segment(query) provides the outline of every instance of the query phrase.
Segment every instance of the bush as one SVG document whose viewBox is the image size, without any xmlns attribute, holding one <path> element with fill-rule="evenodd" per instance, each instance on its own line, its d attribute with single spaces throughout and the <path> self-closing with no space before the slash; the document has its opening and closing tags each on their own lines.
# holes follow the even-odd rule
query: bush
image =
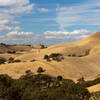
<svg viewBox="0 0 100 100">
<path fill-rule="evenodd" d="M 7 51 L 7 53 L 11 54 L 15 54 L 17 52 L 15 51 Z"/>
<path fill-rule="evenodd" d="M 42 72 L 46 72 L 45 71 L 42 67 L 39 67 L 37 71 L 40 75 Z"/>
<path fill-rule="evenodd" d="M 40 44 L 41 48 L 42 49 L 47 48 L 45 45 Z"/>
<path fill-rule="evenodd" d="M 8 63 L 15 63 L 20 62 L 22 61 L 18 59 L 14 60 L 15 59 L 11 57 L 8 59 Z"/>
<path fill-rule="evenodd" d="M 100 83 L 100 77 L 99 77 L 94 80 L 86 81 L 82 83 L 81 84 L 85 87 L 89 87 Z"/>
<path fill-rule="evenodd" d="M 14 59 L 15 58 L 11 57 L 8 59 L 8 63 L 13 63 Z"/>
<path fill-rule="evenodd" d="M 47 60 L 48 61 L 52 61 L 50 59 L 57 61 L 62 61 L 64 58 L 62 54 L 57 53 L 53 53 L 48 56 L 48 55 L 43 56 L 45 57 L 43 58 Z"/>
<path fill-rule="evenodd" d="M 15 59 L 12 57 L 10 57 L 9 60 L 12 61 Z"/>
<path fill-rule="evenodd" d="M 62 56 L 62 54 L 57 53 L 53 53 L 48 57 L 52 58 L 55 57 Z"/>
<path fill-rule="evenodd" d="M 83 84 L 85 82 L 84 77 L 82 77 L 77 80 L 79 84 Z"/>
<path fill-rule="evenodd" d="M 34 60 L 29 61 L 31 62 L 35 62 L 37 60 L 32 59 Z"/>
<path fill-rule="evenodd" d="M 45 54 L 44 59 L 49 59 L 49 57 L 50 56 L 46 55 Z"/>
<path fill-rule="evenodd" d="M 92 93 L 91 96 L 90 100 L 100 100 L 100 91 L 94 93 Z"/>
<path fill-rule="evenodd" d="M 57 80 L 62 81 L 63 77 L 61 76 L 57 76 Z"/>
<path fill-rule="evenodd" d="M 11 86 L 13 82 L 12 78 L 5 74 L 6 75 L 0 75 L 0 98 L 5 98 L 7 94 L 7 89 Z"/>
<path fill-rule="evenodd" d="M 21 60 L 17 59 L 15 60 L 13 61 L 15 62 L 21 62 Z"/>
<path fill-rule="evenodd" d="M 0 64 L 5 64 L 6 60 L 5 58 L 0 57 Z"/>
<path fill-rule="evenodd" d="M 25 73 L 29 75 L 33 74 L 31 70 L 26 70 Z"/>
<path fill-rule="evenodd" d="M 89 100 L 90 94 L 86 88 L 82 87 L 82 85 L 81 84 L 77 84 L 73 82 L 74 81 L 68 79 L 64 79 L 62 80 L 60 75 L 58 78 L 63 82 L 62 83 L 58 88 L 57 83 L 57 82 L 55 77 L 52 77 L 48 75 L 43 74 L 37 75 L 31 75 L 31 76 L 27 74 L 23 76 L 22 76 L 18 79 L 15 80 L 10 78 L 8 75 L 0 75 L 0 98 L 3 100 L 62 100 L 63 97 L 63 100 Z M 28 74 L 30 71 L 31 70 L 27 70 Z"/>
</svg>

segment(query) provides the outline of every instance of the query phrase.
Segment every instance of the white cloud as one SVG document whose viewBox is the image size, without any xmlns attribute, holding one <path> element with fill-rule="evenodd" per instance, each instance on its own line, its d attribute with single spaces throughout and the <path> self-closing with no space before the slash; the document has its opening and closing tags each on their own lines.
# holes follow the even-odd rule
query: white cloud
<svg viewBox="0 0 100 100">
<path fill-rule="evenodd" d="M 31 13 L 29 12 L 33 9 L 34 5 L 35 4 L 29 4 L 31 5 L 23 6 L 16 6 L 12 8 L 11 8 L 9 12 L 12 14 L 18 14 L 25 13 L 23 14 L 27 13 Z"/>
<path fill-rule="evenodd" d="M 73 32 L 69 32 L 69 34 L 74 35 L 82 35 L 89 34 L 91 32 L 85 29 L 81 29 L 83 30 L 74 30 Z"/>
<path fill-rule="evenodd" d="M 21 23 L 16 20 L 17 19 L 17 15 L 18 16 L 21 14 L 26 14 L 30 13 L 33 9 L 35 5 L 36 4 L 32 3 L 30 5 L 30 0 L 0 0 L 0 8 L 1 6 L 0 11 L 0 32 L 5 32 L 9 31 L 7 32 L 12 31 L 19 30 L 19 26 L 17 24 Z"/>
<path fill-rule="evenodd" d="M 20 36 L 26 36 L 33 35 L 33 33 L 31 32 L 23 32 L 14 31 L 10 32 L 6 35 L 9 36 L 17 36 L 15 35 Z"/>
<path fill-rule="evenodd" d="M 48 12 L 49 10 L 45 8 L 38 8 L 38 11 L 43 12 Z"/>
<path fill-rule="evenodd" d="M 83 29 L 81 30 L 75 30 L 71 32 L 63 31 L 48 31 L 44 32 L 45 38 L 48 39 L 54 38 L 57 39 L 72 38 L 74 40 L 77 36 L 77 39 L 81 39 L 89 35 L 90 33 L 90 31 Z"/>
<path fill-rule="evenodd" d="M 14 4 L 15 2 L 15 0 L 0 0 L 0 6 L 9 6 Z"/>
<path fill-rule="evenodd" d="M 5 31 L 11 31 L 12 28 L 7 26 L 1 25 L 0 26 L 0 32 Z"/>
<path fill-rule="evenodd" d="M 56 11 L 67 11 L 72 10 L 72 7 L 60 7 L 60 5 L 58 3 L 57 6 Z"/>
<path fill-rule="evenodd" d="M 88 36 L 91 32 L 87 30 L 75 30 L 71 32 L 63 31 L 47 31 L 43 33 L 45 34 L 35 34 L 32 32 L 26 32 L 16 31 L 12 31 L 5 35 L 0 36 L 0 42 L 6 43 L 9 44 L 41 44 L 39 43 L 49 45 L 55 44 L 64 43 L 75 41 L 77 41 L 83 38 Z"/>
<path fill-rule="evenodd" d="M 68 27 L 78 25 L 100 25 L 100 9 L 98 8 L 97 7 L 98 4 L 100 4 L 100 1 L 96 0 L 98 1 L 93 1 L 84 3 L 79 5 L 66 7 L 61 7 L 58 5 L 56 9 L 57 13 L 57 16 L 56 21 L 59 25 L 62 30 L 63 30 Z"/>
<path fill-rule="evenodd" d="M 85 29 L 80 29 L 82 30 L 75 30 L 71 32 L 65 31 L 50 31 L 44 32 L 45 42 L 49 44 L 60 44 L 58 43 L 62 44 L 60 43 L 65 43 L 77 41 L 89 36 L 91 33 L 90 31 Z"/>
<path fill-rule="evenodd" d="M 24 12 L 25 13 L 30 12 L 35 5 L 36 4 L 31 3 L 33 4 L 30 4 L 30 0 L 0 0 L 0 6 L 2 6 L 7 7 L 8 5 L 8 11 L 7 9 L 5 10 L 4 8 L 4 12 L 9 13 L 13 13 L 14 14 L 19 13 L 23 13 Z"/>
<path fill-rule="evenodd" d="M 69 34 L 69 32 L 63 31 L 47 31 L 43 33 L 46 35 L 54 35 L 52 36 L 57 35 L 65 35 Z"/>
<path fill-rule="evenodd" d="M 0 0 L 0 6 L 8 6 L 19 5 L 17 4 L 21 5 L 24 5 L 29 4 L 29 0 Z"/>
<path fill-rule="evenodd" d="M 8 34 L 0 36 L 0 42 L 6 43 L 9 44 L 32 44 L 38 42 L 35 40 L 37 40 L 40 38 L 37 39 L 38 35 L 33 34 L 35 33 L 29 32 L 16 31 L 12 31 L 8 33 Z"/>
</svg>

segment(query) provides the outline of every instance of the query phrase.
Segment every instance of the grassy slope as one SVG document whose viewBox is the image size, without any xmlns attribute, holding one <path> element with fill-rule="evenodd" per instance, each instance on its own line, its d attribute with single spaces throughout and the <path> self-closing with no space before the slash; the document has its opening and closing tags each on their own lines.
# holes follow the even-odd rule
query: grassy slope
<svg viewBox="0 0 100 100">
<path fill-rule="evenodd" d="M 22 61 L 21 63 L 17 63 L 11 64 L 0 65 L 0 73 L 6 73 L 15 78 L 19 77 L 21 75 L 26 71 L 24 70 L 30 69 L 34 72 L 36 72 L 37 68 L 40 66 L 44 67 L 45 70 L 46 68 L 46 73 L 56 76 L 57 75 L 61 75 L 66 78 L 70 78 L 76 80 L 81 77 L 83 76 L 87 79 L 91 79 L 96 78 L 99 73 L 100 75 L 100 61 L 99 63 L 100 55 L 99 57 L 100 53 L 100 32 L 98 32 L 93 35 L 85 39 L 75 43 L 65 44 L 51 46 L 45 49 L 40 49 L 42 50 L 37 49 L 33 49 L 33 50 L 27 52 L 27 51 L 22 54 L 16 55 L 17 56 L 13 55 L 16 59 L 21 59 Z M 50 54 L 53 53 L 61 53 L 63 54 L 65 59 L 61 62 L 52 61 L 50 62 L 45 61 L 43 58 L 45 54 Z M 69 54 L 73 54 L 73 53 L 77 55 L 78 56 L 80 55 L 84 57 L 70 57 L 66 56 Z M 84 56 L 87 50 L 90 50 L 88 55 L 86 56 Z M 29 61 L 34 59 L 38 61 L 32 62 Z M 25 61 L 27 62 L 24 62 Z"/>
</svg>

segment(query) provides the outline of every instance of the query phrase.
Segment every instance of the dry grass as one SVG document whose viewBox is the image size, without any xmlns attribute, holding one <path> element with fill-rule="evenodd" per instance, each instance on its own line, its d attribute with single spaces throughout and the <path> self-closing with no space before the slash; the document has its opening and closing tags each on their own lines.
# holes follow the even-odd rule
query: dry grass
<svg viewBox="0 0 100 100">
<path fill-rule="evenodd" d="M 90 93 L 95 92 L 96 92 L 100 91 L 100 84 L 98 84 L 93 86 L 92 86 L 88 88 L 88 89 Z"/>
<path fill-rule="evenodd" d="M 5 74 L 5 73 L 10 75 L 11 76 L 15 78 L 17 78 L 21 75 L 28 69 L 32 70 L 35 74 L 39 66 L 44 67 L 45 70 L 46 68 L 46 73 L 47 73 L 54 76 L 61 75 L 65 78 L 70 78 L 74 80 L 76 80 L 81 77 L 85 77 L 85 79 L 92 79 L 96 78 L 99 73 L 100 75 L 100 61 L 99 63 L 100 55 L 100 32 L 98 32 L 93 35 L 85 39 L 75 43 L 65 44 L 56 45 L 48 47 L 49 48 L 41 49 L 30 49 L 28 46 L 28 49 L 22 53 L 23 52 L 19 52 L 19 54 L 14 54 L 10 55 L 6 54 L 0 54 L 0 56 L 7 58 L 8 58 L 11 56 L 15 57 L 15 59 L 19 59 L 23 62 L 19 63 L 8 64 L 0 65 L 0 72 L 1 74 Z M 53 61 L 49 62 L 48 62 L 43 59 L 44 57 L 44 55 L 49 55 L 52 53 L 60 53 L 64 55 L 64 60 L 60 62 Z M 69 54 L 74 54 L 77 56 L 73 57 L 68 57 Z M 16 49 L 19 48 L 18 50 L 21 50 L 22 47 L 24 50 L 24 47 L 17 46 Z M 37 61 L 33 62 L 29 62 L 34 59 Z M 88 54 L 86 55 L 87 50 L 89 50 Z M 80 56 L 82 57 L 79 57 Z"/>
</svg>

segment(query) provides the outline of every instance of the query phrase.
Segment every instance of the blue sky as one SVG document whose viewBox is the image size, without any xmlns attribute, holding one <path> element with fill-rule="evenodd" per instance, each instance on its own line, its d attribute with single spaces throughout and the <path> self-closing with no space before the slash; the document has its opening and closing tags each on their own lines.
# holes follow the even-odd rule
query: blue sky
<svg viewBox="0 0 100 100">
<path fill-rule="evenodd" d="M 67 43 L 68 42 L 77 41 L 88 36 L 93 33 L 100 30 L 100 0 L 54 0 L 0 0 L 0 42 L 8 43 L 11 44 L 15 43 L 30 44 L 39 44 L 40 42 L 48 45 L 51 44 Z"/>
</svg>

